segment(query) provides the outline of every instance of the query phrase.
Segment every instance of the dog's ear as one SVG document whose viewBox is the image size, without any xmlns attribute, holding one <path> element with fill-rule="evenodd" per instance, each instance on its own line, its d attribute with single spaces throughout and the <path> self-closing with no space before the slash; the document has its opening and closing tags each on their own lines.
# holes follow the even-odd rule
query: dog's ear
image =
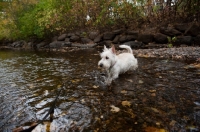
<svg viewBox="0 0 200 132">
<path fill-rule="evenodd" d="M 104 51 L 108 50 L 106 46 L 104 44 Z"/>
<path fill-rule="evenodd" d="M 113 44 L 111 48 L 113 53 L 116 54 L 115 46 Z"/>
</svg>

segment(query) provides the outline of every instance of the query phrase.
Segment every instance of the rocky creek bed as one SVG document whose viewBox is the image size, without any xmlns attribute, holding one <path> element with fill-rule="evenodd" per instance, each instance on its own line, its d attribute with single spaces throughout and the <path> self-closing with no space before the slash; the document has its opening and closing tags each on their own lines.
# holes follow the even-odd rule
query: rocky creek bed
<svg viewBox="0 0 200 132">
<path fill-rule="evenodd" d="M 170 58 L 180 60 L 194 60 L 199 62 L 200 60 L 200 47 L 180 47 L 176 48 L 168 48 L 152 49 L 143 49 L 133 50 L 133 52 L 136 56 L 141 57 L 149 57 L 166 58 Z"/>
<path fill-rule="evenodd" d="M 116 132 L 153 132 L 151 131 L 170 132 L 188 131 L 197 132 L 200 130 L 200 95 L 199 64 L 196 60 L 199 56 L 199 47 L 190 47 L 151 49 L 141 49 L 133 50 L 138 59 L 139 67 L 135 72 L 123 74 L 117 79 L 113 83 L 109 89 L 103 82 L 106 74 L 97 68 L 97 64 L 99 60 L 99 54 L 102 50 L 102 46 L 96 46 L 96 48 L 87 48 L 67 47 L 60 49 L 51 49 L 49 50 L 61 52 L 50 52 L 48 50 L 40 52 L 30 51 L 25 51 L 18 49 L 23 51 L 0 50 L 0 73 L 1 77 L 0 84 L 0 131 L 5 132 L 10 132 L 22 127 L 28 128 L 33 124 L 44 117 L 52 103 L 59 88 L 62 86 L 63 90 L 59 96 L 52 119 L 48 116 L 43 124 L 39 124 L 32 132 L 47 131 L 54 132 L 67 131 L 65 132 L 77 131 L 81 131 L 85 132 L 90 131 L 103 132 L 101 131 Z M 189 51 L 187 55 L 191 55 L 196 62 L 191 62 L 168 59 L 172 54 L 181 55 L 186 52 L 185 50 Z M 155 55 L 158 54 L 165 56 L 161 59 Z M 191 49 L 196 48 L 196 50 Z"/>
<path fill-rule="evenodd" d="M 191 23 L 177 23 L 160 26 L 154 27 L 147 27 L 139 29 L 129 29 L 123 28 L 115 29 L 108 31 L 97 31 L 99 30 L 87 31 L 81 30 L 74 32 L 70 32 L 62 33 L 58 34 L 51 38 L 40 40 L 36 39 L 27 41 L 23 40 L 14 41 L 4 40 L 0 44 L 2 48 L 33 50 L 41 50 L 58 51 L 65 52 L 82 49 L 83 48 L 97 48 L 101 49 L 103 45 L 109 46 L 112 44 L 116 45 L 117 48 L 119 44 L 129 45 L 133 50 L 135 55 L 139 57 L 151 57 L 168 58 L 186 60 L 192 60 L 199 61 L 200 47 L 199 49 L 200 43 L 200 27 L 199 23 L 193 22 Z M 173 47 L 174 48 L 168 48 L 166 47 Z"/>
</svg>

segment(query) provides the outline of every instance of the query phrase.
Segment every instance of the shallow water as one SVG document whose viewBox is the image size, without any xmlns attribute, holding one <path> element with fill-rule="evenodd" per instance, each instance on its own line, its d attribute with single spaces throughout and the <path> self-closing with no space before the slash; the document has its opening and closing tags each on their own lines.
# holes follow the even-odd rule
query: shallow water
<svg viewBox="0 0 200 132">
<path fill-rule="evenodd" d="M 166 59 L 160 59 L 138 58 L 139 68 L 134 72 L 129 72 L 122 75 L 112 83 L 110 87 L 105 86 L 103 81 L 105 76 L 104 72 L 97 68 L 97 64 L 99 60 L 99 51 L 92 49 L 83 50 L 66 53 L 44 52 L 27 52 L 11 51 L 5 50 L 0 52 L 0 131 L 5 132 L 9 132 L 16 128 L 21 127 L 28 128 L 33 123 L 42 120 L 54 102 L 57 95 L 59 95 L 55 105 L 54 113 L 46 118 L 43 123 L 38 125 L 32 132 L 62 132 L 81 131 L 86 132 L 90 131 L 99 132 L 105 131 L 112 132 L 122 132 L 135 131 L 139 132 L 164 131 L 176 132 L 181 131 L 200 131 L 200 70 L 197 64 L 192 64 L 192 62 L 175 61 Z M 61 88 L 61 94 L 57 94 Z"/>
</svg>

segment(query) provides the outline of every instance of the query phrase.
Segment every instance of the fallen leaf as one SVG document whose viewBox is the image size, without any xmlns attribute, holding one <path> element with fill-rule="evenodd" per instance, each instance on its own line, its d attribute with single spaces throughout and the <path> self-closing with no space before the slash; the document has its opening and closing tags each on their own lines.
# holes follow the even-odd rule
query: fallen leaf
<svg viewBox="0 0 200 132">
<path fill-rule="evenodd" d="M 95 120 L 100 121 L 100 118 L 99 117 L 95 117 Z"/>
<path fill-rule="evenodd" d="M 141 80 L 139 80 L 139 84 L 143 84 L 143 81 Z"/>
<path fill-rule="evenodd" d="M 126 111 L 130 116 L 131 118 L 135 118 L 136 116 L 133 112 L 133 110 L 132 109 L 128 109 L 128 111 Z"/>
<path fill-rule="evenodd" d="M 159 110 L 155 108 L 151 107 L 151 111 L 152 109 L 155 113 L 159 113 Z"/>
<path fill-rule="evenodd" d="M 147 55 L 143 54 L 139 54 L 136 56 L 147 58 L 149 58 L 149 55 L 145 54 Z"/>
<path fill-rule="evenodd" d="M 93 85 L 93 89 L 94 87 L 95 89 L 99 87 L 100 86 Z"/>
<path fill-rule="evenodd" d="M 126 79 L 127 80 L 125 81 L 132 82 L 134 81 L 130 79 Z"/>
<path fill-rule="evenodd" d="M 168 132 L 164 129 L 161 129 L 153 127 L 146 127 L 145 130 L 145 132 Z"/>
<path fill-rule="evenodd" d="M 151 96 L 154 97 L 156 96 L 156 93 L 152 93 Z"/>
<path fill-rule="evenodd" d="M 167 132 L 167 130 L 163 129 L 159 129 L 159 132 Z"/>
<path fill-rule="evenodd" d="M 184 67 L 186 69 L 192 68 L 196 68 L 199 69 L 200 67 L 200 63 L 193 63 L 195 64 L 191 64 Z"/>
<path fill-rule="evenodd" d="M 57 85 L 57 88 L 59 88 L 63 85 Z"/>
<path fill-rule="evenodd" d="M 76 101 L 77 99 L 73 97 L 68 98 L 69 101 Z"/>
<path fill-rule="evenodd" d="M 130 107 L 131 105 L 132 104 L 128 101 L 122 101 L 122 105 L 125 106 L 126 106 Z"/>
<path fill-rule="evenodd" d="M 50 64 L 49 60 L 48 62 L 44 62 L 43 64 L 48 65 L 46 64 Z"/>
<path fill-rule="evenodd" d="M 150 93 L 152 93 L 156 92 L 156 90 L 149 90 Z"/>
<path fill-rule="evenodd" d="M 173 127 L 176 123 L 176 121 L 174 120 L 172 120 L 169 125 Z"/>
<path fill-rule="evenodd" d="M 11 88 L 12 87 L 18 86 L 15 84 L 11 84 Z"/>
<path fill-rule="evenodd" d="M 34 84 L 28 84 L 29 88 L 31 89 L 35 87 Z"/>
<path fill-rule="evenodd" d="M 85 65 L 84 63 L 81 63 L 79 64 L 80 66 Z"/>
<path fill-rule="evenodd" d="M 156 125 L 159 126 L 160 126 L 160 122 L 156 122 Z"/>
<path fill-rule="evenodd" d="M 109 106 L 111 107 L 111 112 L 116 113 L 120 111 L 120 108 L 116 107 L 113 105 Z"/>
<path fill-rule="evenodd" d="M 82 102 L 80 103 L 85 103 L 85 100 L 83 99 L 79 100 Z"/>
<path fill-rule="evenodd" d="M 177 113 L 176 109 L 173 109 L 169 111 L 168 114 L 172 115 L 176 115 Z"/>
<path fill-rule="evenodd" d="M 192 65 L 195 67 L 196 68 L 200 68 L 200 63 L 196 63 Z"/>
<path fill-rule="evenodd" d="M 126 90 L 122 90 L 121 93 L 123 94 L 127 94 L 127 91 Z"/>
<path fill-rule="evenodd" d="M 79 79 L 75 79 L 70 81 L 73 83 L 76 83 L 82 81 Z"/>
</svg>

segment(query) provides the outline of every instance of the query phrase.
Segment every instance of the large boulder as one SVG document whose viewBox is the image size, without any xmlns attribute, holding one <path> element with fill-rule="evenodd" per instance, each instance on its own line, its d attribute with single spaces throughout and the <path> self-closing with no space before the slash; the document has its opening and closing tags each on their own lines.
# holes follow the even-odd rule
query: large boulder
<svg viewBox="0 0 200 132">
<path fill-rule="evenodd" d="M 140 48 L 145 45 L 141 42 L 131 41 L 130 41 L 128 42 L 123 43 L 123 45 L 127 45 L 134 49 L 135 48 Z"/>
<path fill-rule="evenodd" d="M 133 35 L 123 35 L 119 37 L 119 42 L 121 43 L 129 41 L 133 41 L 137 39 L 137 36 Z"/>
<path fill-rule="evenodd" d="M 44 42 L 41 42 L 36 45 L 37 49 L 39 49 L 47 45 L 47 42 L 43 41 Z"/>
<path fill-rule="evenodd" d="M 95 43 L 97 43 L 101 41 L 102 41 L 103 35 L 98 35 L 94 40 Z"/>
<path fill-rule="evenodd" d="M 155 42 L 160 44 L 164 44 L 168 43 L 167 35 L 162 34 L 160 33 L 156 33 L 154 36 L 154 38 Z"/>
<path fill-rule="evenodd" d="M 106 40 L 113 40 L 115 36 L 116 35 L 112 32 L 105 32 L 103 35 L 103 39 Z"/>
<path fill-rule="evenodd" d="M 81 35 L 81 31 L 77 31 L 76 30 L 75 35 L 80 36 Z"/>
<path fill-rule="evenodd" d="M 80 37 L 76 35 L 74 35 L 70 37 L 70 41 L 72 42 L 76 42 L 80 40 Z"/>
<path fill-rule="evenodd" d="M 93 40 L 99 35 L 99 32 L 94 31 L 89 33 L 89 37 L 92 41 Z"/>
<path fill-rule="evenodd" d="M 200 35 L 197 35 L 194 39 L 194 43 L 195 45 L 199 45 L 200 47 Z"/>
<path fill-rule="evenodd" d="M 130 30 L 125 33 L 128 35 L 135 35 L 135 37 L 138 37 L 139 31 L 131 30 Z"/>
<path fill-rule="evenodd" d="M 65 41 L 66 42 L 70 42 L 70 38 L 65 38 L 64 42 Z"/>
<path fill-rule="evenodd" d="M 117 35 L 113 40 L 112 42 L 115 44 L 119 43 L 120 35 Z"/>
<path fill-rule="evenodd" d="M 8 39 L 3 38 L 1 39 L 0 40 L 0 44 L 1 46 L 5 45 L 5 46 L 10 44 L 14 42 L 13 41 Z"/>
<path fill-rule="evenodd" d="M 69 33 L 68 32 L 67 37 L 71 38 L 69 37 L 76 35 L 73 33 Z"/>
<path fill-rule="evenodd" d="M 27 43 L 23 40 L 18 41 L 14 42 L 9 46 L 16 48 L 20 48 L 23 47 L 24 43 L 25 44 Z"/>
<path fill-rule="evenodd" d="M 112 41 L 110 40 L 104 40 L 106 41 L 102 41 L 97 45 L 104 46 L 102 45 L 109 46 L 110 47 L 112 43 Z"/>
<path fill-rule="evenodd" d="M 165 34 L 165 35 L 173 37 L 173 36 L 177 36 L 183 34 L 181 32 L 171 27 L 166 27 L 168 28 L 162 27 L 160 29 L 160 33 Z"/>
<path fill-rule="evenodd" d="M 25 43 L 22 47 L 22 48 L 27 49 L 31 49 L 33 46 L 33 42 L 27 42 L 29 43 Z"/>
<path fill-rule="evenodd" d="M 143 33 L 138 35 L 138 39 L 137 40 L 142 42 L 146 44 L 151 43 L 149 42 L 153 42 L 153 40 L 154 36 L 152 34 L 148 33 Z"/>
<path fill-rule="evenodd" d="M 184 34 L 186 35 L 197 36 L 199 33 L 200 35 L 200 28 L 196 23 L 195 25 L 194 23 L 190 25 L 187 29 Z"/>
<path fill-rule="evenodd" d="M 122 34 L 123 33 L 123 29 L 116 29 L 118 30 L 114 30 L 113 33 L 116 35 Z"/>
<path fill-rule="evenodd" d="M 183 23 L 181 24 L 175 24 L 174 27 L 175 29 L 183 33 L 187 30 L 188 26 L 188 24 L 187 23 Z"/>
<path fill-rule="evenodd" d="M 137 39 L 137 36 L 135 35 L 127 35 L 126 38 L 127 41 L 132 41 Z"/>
<path fill-rule="evenodd" d="M 122 43 L 126 42 L 126 35 L 120 35 L 119 38 L 119 42 Z"/>
<path fill-rule="evenodd" d="M 180 36 L 176 37 L 175 43 L 174 41 L 173 44 L 178 45 L 184 44 L 189 45 L 191 45 L 193 40 L 191 36 Z"/>
<path fill-rule="evenodd" d="M 94 42 L 90 39 L 85 37 L 83 38 L 81 38 L 81 42 L 84 44 L 90 44 Z"/>
<path fill-rule="evenodd" d="M 49 48 L 59 48 L 64 47 L 65 43 L 64 41 L 55 41 L 49 44 Z"/>
<path fill-rule="evenodd" d="M 53 41 L 57 41 L 59 39 L 57 38 L 59 37 L 55 36 L 53 37 L 52 37 L 50 41 L 53 42 Z"/>
<path fill-rule="evenodd" d="M 65 40 L 66 36 L 67 38 L 67 34 L 64 34 L 60 35 L 57 39 L 58 41 L 62 41 Z"/>
</svg>

